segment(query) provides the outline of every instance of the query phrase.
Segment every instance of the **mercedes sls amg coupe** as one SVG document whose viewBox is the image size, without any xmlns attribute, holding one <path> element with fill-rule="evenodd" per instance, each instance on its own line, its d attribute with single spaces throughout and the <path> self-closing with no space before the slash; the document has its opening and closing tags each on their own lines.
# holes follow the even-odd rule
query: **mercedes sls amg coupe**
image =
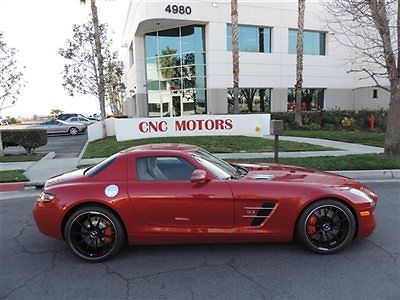
<svg viewBox="0 0 400 300">
<path fill-rule="evenodd" d="M 144 244 L 202 243 L 267 242 L 285 242 L 298 238 L 306 247 L 318 253 L 329 254 L 345 248 L 354 239 L 371 235 L 376 225 L 374 213 L 378 196 L 370 189 L 355 180 L 332 174 L 288 165 L 259 163 L 228 163 L 196 146 L 177 144 L 157 144 L 136 147 L 120 152 L 91 167 L 63 174 L 48 180 L 34 206 L 33 215 L 38 228 L 44 234 L 65 241 L 75 256 L 90 262 L 98 262 L 109 258 L 118 252 L 125 243 L 133 245 Z"/>
</svg>

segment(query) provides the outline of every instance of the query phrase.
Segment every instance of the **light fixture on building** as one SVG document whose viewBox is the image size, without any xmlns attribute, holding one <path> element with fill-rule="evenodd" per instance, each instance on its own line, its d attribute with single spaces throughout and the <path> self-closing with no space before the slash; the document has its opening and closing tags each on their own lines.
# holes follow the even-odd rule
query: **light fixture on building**
<svg viewBox="0 0 400 300">
<path fill-rule="evenodd" d="M 217 2 L 213 2 L 212 5 L 215 9 L 216 8 L 218 7 L 218 3 Z"/>
</svg>

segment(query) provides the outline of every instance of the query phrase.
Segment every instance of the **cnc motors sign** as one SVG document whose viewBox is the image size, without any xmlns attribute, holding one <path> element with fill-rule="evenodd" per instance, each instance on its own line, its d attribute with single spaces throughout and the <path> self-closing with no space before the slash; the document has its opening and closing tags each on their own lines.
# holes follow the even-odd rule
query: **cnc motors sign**
<svg viewBox="0 0 400 300">
<path fill-rule="evenodd" d="M 193 136 L 231 135 L 262 136 L 269 135 L 270 114 L 257 114 L 255 115 L 198 115 L 179 117 L 155 118 L 142 118 L 120 119 L 115 119 L 114 122 L 116 139 L 120 141 L 156 137 Z"/>
</svg>

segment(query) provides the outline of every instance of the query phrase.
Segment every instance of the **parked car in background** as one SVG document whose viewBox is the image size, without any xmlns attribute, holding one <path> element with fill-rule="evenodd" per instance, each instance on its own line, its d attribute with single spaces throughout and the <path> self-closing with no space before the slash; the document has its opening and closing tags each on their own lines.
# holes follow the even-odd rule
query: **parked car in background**
<svg viewBox="0 0 400 300">
<path fill-rule="evenodd" d="M 100 114 L 93 114 L 91 115 L 87 118 L 92 119 L 99 121 L 103 120 L 102 119 Z"/>
<path fill-rule="evenodd" d="M 96 122 L 96 120 L 90 119 L 85 117 L 77 116 L 75 117 L 71 117 L 65 120 L 66 122 L 81 123 L 86 125 L 87 126 Z"/>
<path fill-rule="evenodd" d="M 47 132 L 47 134 L 53 134 L 66 133 L 70 135 L 77 135 L 83 133 L 84 133 L 87 128 L 87 126 L 81 123 L 74 123 L 56 119 L 57 120 L 52 120 L 40 123 L 41 124 L 36 125 L 28 126 L 28 128 L 35 129 L 45 129 Z"/>
</svg>

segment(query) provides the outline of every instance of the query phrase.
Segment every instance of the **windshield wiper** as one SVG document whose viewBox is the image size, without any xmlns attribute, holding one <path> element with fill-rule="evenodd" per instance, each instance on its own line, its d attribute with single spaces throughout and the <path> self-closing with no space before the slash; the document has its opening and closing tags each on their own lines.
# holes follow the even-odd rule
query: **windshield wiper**
<svg viewBox="0 0 400 300">
<path fill-rule="evenodd" d="M 248 174 L 248 170 L 242 167 L 232 164 L 229 165 L 233 166 L 236 170 L 236 173 L 240 175 L 238 176 L 244 176 Z"/>
</svg>

